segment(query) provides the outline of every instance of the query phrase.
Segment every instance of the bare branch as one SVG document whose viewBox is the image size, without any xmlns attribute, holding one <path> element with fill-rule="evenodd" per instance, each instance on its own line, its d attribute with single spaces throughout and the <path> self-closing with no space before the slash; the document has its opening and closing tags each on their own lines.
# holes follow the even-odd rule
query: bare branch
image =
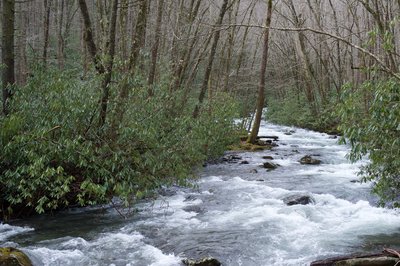
<svg viewBox="0 0 400 266">
<path fill-rule="evenodd" d="M 372 53 L 366 49 L 349 41 L 344 38 L 328 32 L 307 27 L 294 28 L 274 27 L 268 27 L 272 30 L 288 32 L 310 32 L 323 35 L 328 36 L 344 43 L 356 49 L 364 54 L 369 56 L 375 60 L 382 68 L 382 70 L 390 75 L 396 79 L 400 81 L 400 74 L 395 72 L 388 67 L 378 56 Z M 260 25 L 255 25 L 235 24 L 229 25 L 223 25 L 219 30 L 224 30 L 228 29 L 232 27 L 237 27 L 258 28 L 264 29 L 267 27 Z"/>
</svg>

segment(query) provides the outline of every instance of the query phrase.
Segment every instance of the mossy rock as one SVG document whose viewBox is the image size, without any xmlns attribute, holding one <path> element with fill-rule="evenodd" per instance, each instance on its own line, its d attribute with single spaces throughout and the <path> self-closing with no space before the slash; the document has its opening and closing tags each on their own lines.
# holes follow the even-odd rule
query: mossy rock
<svg viewBox="0 0 400 266">
<path fill-rule="evenodd" d="M 32 263 L 28 256 L 22 252 L 22 251 L 15 248 L 9 247 L 4 247 L 0 248 L 0 266 L 32 266 Z"/>
</svg>

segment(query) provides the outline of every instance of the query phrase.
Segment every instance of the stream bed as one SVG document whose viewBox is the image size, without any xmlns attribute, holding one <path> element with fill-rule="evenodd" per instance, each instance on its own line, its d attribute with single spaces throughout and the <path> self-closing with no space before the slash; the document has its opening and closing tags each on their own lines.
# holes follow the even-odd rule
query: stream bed
<svg viewBox="0 0 400 266">
<path fill-rule="evenodd" d="M 127 219 L 122 218 L 114 208 L 89 208 L 69 210 L 53 216 L 47 215 L 9 224 L 0 224 L 0 246 L 18 247 L 28 254 L 35 266 L 78 265 L 180 266 L 182 258 L 200 258 L 212 255 L 226 266 L 308 265 L 312 261 L 326 257 L 358 252 L 379 252 L 385 247 L 400 248 L 400 211 L 376 207 L 377 199 L 370 194 L 370 184 L 359 184 L 356 173 L 363 162 L 352 165 L 345 157 L 348 151 L 348 146 L 337 144 L 337 140 L 327 135 L 306 130 L 263 123 L 259 135 L 279 136 L 278 147 L 266 151 L 240 153 L 238 161 L 208 165 L 201 172 L 195 188 L 170 188 L 155 201 L 141 203 L 136 206 L 138 212 Z M 314 204 L 287 206 L 283 200 L 286 196 L 307 194 L 315 200 Z M 297 161 L 306 154 L 322 161 L 321 165 L 302 165 Z M 281 165 L 270 172 L 259 166 L 268 160 L 262 156 L 272 156 L 271 162 Z"/>
</svg>

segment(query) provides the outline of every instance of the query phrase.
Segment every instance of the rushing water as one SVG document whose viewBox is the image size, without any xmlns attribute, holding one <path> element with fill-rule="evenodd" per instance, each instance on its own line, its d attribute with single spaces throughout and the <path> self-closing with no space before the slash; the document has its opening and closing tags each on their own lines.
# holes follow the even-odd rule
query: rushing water
<svg viewBox="0 0 400 266">
<path fill-rule="evenodd" d="M 349 148 L 337 144 L 337 140 L 323 134 L 298 129 L 291 135 L 283 134 L 293 128 L 263 124 L 259 135 L 275 135 L 279 137 L 279 146 L 270 151 L 239 154 L 249 164 L 227 163 L 207 166 L 202 172 L 197 189 L 176 189 L 155 201 L 139 204 L 137 214 L 127 219 L 122 219 L 113 208 L 74 210 L 51 216 L 43 216 L 13 225 L 0 224 L 0 246 L 10 246 L 19 247 L 29 255 L 35 265 L 116 265 L 151 265 L 156 266 L 181 265 L 181 259 L 185 257 L 201 258 L 209 255 L 215 257 L 228 266 L 308 265 L 311 261 L 329 256 L 360 251 L 376 251 L 387 245 L 400 248 L 400 214 L 393 210 L 374 207 L 376 199 L 369 194 L 369 185 L 354 182 L 360 164 L 351 164 L 344 158 Z M 286 206 L 282 200 L 287 196 L 301 193 L 311 195 L 315 200 L 315 204 Z M 308 154 L 322 160 L 323 164 L 315 166 L 298 164 L 298 159 Z M 281 166 L 275 170 L 269 171 L 260 167 L 266 155 L 274 157 L 273 162 Z"/>
</svg>

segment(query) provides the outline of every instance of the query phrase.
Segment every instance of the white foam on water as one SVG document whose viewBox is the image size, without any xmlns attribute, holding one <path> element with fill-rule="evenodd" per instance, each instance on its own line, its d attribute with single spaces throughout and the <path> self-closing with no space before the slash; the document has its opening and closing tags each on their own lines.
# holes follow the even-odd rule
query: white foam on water
<svg viewBox="0 0 400 266">
<path fill-rule="evenodd" d="M 58 266 L 64 265 L 68 266 L 85 265 L 138 265 L 167 266 L 179 265 L 181 258 L 171 254 L 165 254 L 157 248 L 148 244 L 144 243 L 144 236 L 137 232 L 132 230 L 131 226 L 122 227 L 118 232 L 112 233 L 106 233 L 99 236 L 99 238 L 89 241 L 82 238 L 60 238 L 61 243 L 56 244 L 56 240 L 53 240 L 50 246 L 44 247 L 36 247 L 24 249 L 27 254 L 31 256 L 35 264 L 45 266 Z M 42 244 L 50 244 L 43 240 Z"/>
<path fill-rule="evenodd" d="M 266 261 L 266 265 L 299 265 L 306 264 L 320 255 L 331 255 L 335 253 L 335 246 L 344 253 L 347 247 L 362 245 L 362 237 L 378 234 L 387 234 L 400 232 L 400 216 L 398 211 L 371 206 L 367 201 L 352 202 L 326 194 L 311 194 L 304 191 L 292 191 L 267 186 L 261 182 L 243 180 L 239 177 L 234 177 L 224 182 L 224 192 L 228 195 L 235 195 L 227 208 L 221 210 L 209 211 L 204 219 L 207 223 L 207 228 L 233 228 L 245 232 L 253 229 L 266 239 L 260 238 L 260 243 L 251 239 L 247 239 L 248 243 L 243 243 L 244 246 L 249 245 L 254 250 L 268 249 L 269 251 L 264 258 L 257 258 L 258 261 Z M 295 194 L 310 194 L 315 200 L 316 204 L 287 206 L 282 201 L 286 196 Z M 272 242 L 265 246 L 268 238 L 272 238 Z M 212 178 L 217 186 L 219 182 Z"/>
<path fill-rule="evenodd" d="M 8 239 L 13 236 L 35 230 L 32 228 L 28 227 L 10 226 L 12 225 L 0 223 L 0 241 L 2 242 Z"/>
<path fill-rule="evenodd" d="M 172 254 L 165 254 L 160 250 L 152 246 L 147 245 L 143 248 L 143 252 L 142 256 L 149 258 L 152 258 L 153 262 L 149 265 L 152 266 L 172 266 L 181 265 L 182 258 L 177 257 Z"/>
<path fill-rule="evenodd" d="M 85 254 L 80 250 L 76 249 L 72 250 L 57 250 L 51 249 L 44 247 L 38 247 L 40 248 L 27 249 L 23 249 L 30 257 L 35 265 L 49 266 L 78 265 L 86 265 L 89 261 Z"/>
</svg>

